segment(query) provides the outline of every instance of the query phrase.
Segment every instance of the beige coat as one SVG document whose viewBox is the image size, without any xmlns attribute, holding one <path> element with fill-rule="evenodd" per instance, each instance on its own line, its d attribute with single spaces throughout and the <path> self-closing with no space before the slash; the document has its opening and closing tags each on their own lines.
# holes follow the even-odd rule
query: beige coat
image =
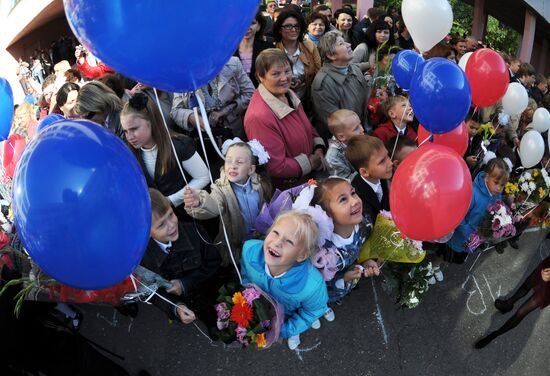
<svg viewBox="0 0 550 376">
<path fill-rule="evenodd" d="M 191 216 L 200 220 L 214 218 L 221 214 L 226 227 L 227 232 L 232 252 L 238 267 L 242 251 L 242 246 L 245 239 L 245 227 L 238 201 L 222 168 L 221 176 L 211 187 L 211 194 L 204 190 L 200 190 L 200 203 L 198 208 L 185 208 L 186 212 Z M 222 266 L 228 266 L 232 264 L 224 234 L 222 222 L 220 220 L 220 229 L 215 241 L 220 251 L 222 259 Z M 252 189 L 259 192 L 259 209 L 264 205 L 264 193 L 258 176 L 255 172 L 251 177 Z"/>
</svg>

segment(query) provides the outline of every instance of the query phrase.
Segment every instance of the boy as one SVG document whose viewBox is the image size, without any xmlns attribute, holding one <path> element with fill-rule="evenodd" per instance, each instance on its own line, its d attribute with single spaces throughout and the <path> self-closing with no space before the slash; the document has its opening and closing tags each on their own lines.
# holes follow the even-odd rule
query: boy
<svg viewBox="0 0 550 376">
<path fill-rule="evenodd" d="M 478 161 L 477 156 L 480 151 L 481 144 L 482 140 L 481 136 L 478 136 L 478 132 L 480 127 L 480 122 L 479 115 L 471 110 L 470 111 L 465 120 L 468 127 L 468 134 L 469 138 L 468 143 L 468 147 L 464 156 L 464 158 L 469 168 L 472 169 L 476 166 Z"/>
<path fill-rule="evenodd" d="M 392 163 L 395 171 L 399 165 L 407 156 L 418 148 L 416 143 L 410 139 L 406 137 L 402 137 L 398 139 L 395 137 L 390 140 L 386 146 L 387 150 L 395 146 L 395 150 L 393 152 Z"/>
<path fill-rule="evenodd" d="M 373 135 L 374 136 L 382 140 L 383 143 L 387 143 L 391 138 L 396 137 L 399 133 L 399 137 L 407 137 L 414 141 L 417 139 L 417 135 L 413 128 L 407 124 L 412 122 L 414 118 L 413 111 L 408 99 L 400 95 L 389 97 L 384 106 L 384 112 L 390 120 L 382 124 L 374 130 Z"/>
<path fill-rule="evenodd" d="M 216 248 L 201 239 L 209 239 L 201 226 L 195 226 L 191 223 L 179 222 L 172 208 L 168 199 L 157 190 L 149 188 L 152 210 L 151 238 L 141 262 L 142 266 L 158 274 L 171 282 L 171 287 L 166 289 L 160 288 L 157 293 L 178 306 L 177 310 L 173 305 L 156 296 L 151 300 L 153 304 L 165 312 L 171 319 L 178 318 L 185 324 L 191 323 L 195 318 L 194 310 L 199 317 L 210 329 L 215 327 L 216 315 L 213 306 L 216 302 L 217 293 L 221 283 L 217 280 L 216 275 L 221 261 L 220 256 Z"/>
<path fill-rule="evenodd" d="M 325 158 L 328 166 L 329 177 L 333 175 L 347 179 L 351 181 L 357 173 L 345 157 L 344 155 L 349 139 L 354 136 L 364 134 L 364 130 L 359 117 L 355 112 L 345 109 L 334 111 L 328 118 L 328 127 L 330 132 L 333 136 L 329 141 L 329 147 Z"/>
<path fill-rule="evenodd" d="M 345 155 L 348 160 L 358 173 L 352 181 L 352 185 L 363 202 L 363 217 L 368 216 L 373 225 L 380 210 L 390 210 L 389 203 L 389 191 L 388 180 L 392 177 L 393 167 L 387 150 L 381 140 L 377 138 L 365 135 L 359 135 L 353 137 L 349 140 Z"/>
</svg>

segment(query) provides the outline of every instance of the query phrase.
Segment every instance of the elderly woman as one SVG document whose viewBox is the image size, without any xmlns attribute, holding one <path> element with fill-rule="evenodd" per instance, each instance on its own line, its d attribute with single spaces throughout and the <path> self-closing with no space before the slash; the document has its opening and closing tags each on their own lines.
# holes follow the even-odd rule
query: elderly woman
<svg viewBox="0 0 550 376">
<path fill-rule="evenodd" d="M 308 17 L 306 21 L 308 26 L 307 27 L 307 32 L 304 37 L 310 40 L 317 46 L 321 37 L 325 34 L 324 33 L 330 30 L 330 24 L 327 18 L 323 14 L 316 12 L 312 12 Z"/>
<path fill-rule="evenodd" d="M 285 53 L 278 49 L 267 49 L 260 54 L 256 62 L 256 70 L 260 85 L 253 95 L 244 120 L 246 134 L 249 139 L 257 139 L 271 156 L 266 166 L 275 188 L 284 189 L 303 183 L 309 178 L 312 171 L 325 170 L 324 152 L 325 148 L 324 143 L 312 126 L 304 111 L 300 100 L 290 88 L 292 80 L 292 72 L 291 63 Z"/>
<path fill-rule="evenodd" d="M 304 39 L 304 35 L 306 31 L 306 25 L 303 16 L 290 8 L 285 8 L 278 17 L 274 25 L 273 33 L 277 48 L 285 52 L 291 62 L 292 76 L 291 88 L 302 102 L 309 98 L 309 89 L 313 80 L 321 65 L 321 60 L 315 44 L 308 39 Z"/>
<path fill-rule="evenodd" d="M 255 74 L 255 61 L 260 52 L 268 48 L 272 48 L 274 45 L 272 38 L 264 36 L 264 30 L 266 26 L 266 20 L 261 11 L 258 11 L 255 17 L 252 21 L 239 46 L 234 55 L 240 59 L 244 70 L 249 76 L 255 88 L 259 85 Z"/>
</svg>

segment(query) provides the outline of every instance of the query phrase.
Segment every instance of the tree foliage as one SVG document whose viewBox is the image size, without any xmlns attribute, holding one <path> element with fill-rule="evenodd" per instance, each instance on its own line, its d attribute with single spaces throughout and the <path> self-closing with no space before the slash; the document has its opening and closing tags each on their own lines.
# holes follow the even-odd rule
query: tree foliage
<svg viewBox="0 0 550 376">
<path fill-rule="evenodd" d="M 484 42 L 488 44 L 493 48 L 511 55 L 517 55 L 520 41 L 520 34 L 512 28 L 508 27 L 495 18 L 489 15 L 486 27 L 486 32 L 484 38 Z M 473 17 L 473 7 L 462 0 L 448 0 L 453 10 L 453 17 L 454 19 L 451 34 L 455 35 L 466 36 L 470 35 L 472 27 Z M 394 6 L 400 9 L 402 0 L 374 0 L 374 6 L 386 9 L 389 7 Z"/>
</svg>

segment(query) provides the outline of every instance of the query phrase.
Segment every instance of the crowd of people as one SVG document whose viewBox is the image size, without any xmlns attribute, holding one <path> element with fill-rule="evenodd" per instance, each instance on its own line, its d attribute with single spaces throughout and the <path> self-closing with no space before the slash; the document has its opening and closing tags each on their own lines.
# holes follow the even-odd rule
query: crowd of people
<svg viewBox="0 0 550 376">
<path fill-rule="evenodd" d="M 55 60 L 43 52 L 33 57 L 46 73 L 45 78 L 26 62 L 20 63 L 20 75 L 35 77 L 42 87 L 28 93 L 37 95 L 36 121 L 52 114 L 91 120 L 107 128 L 123 140 L 139 162 L 149 187 L 152 205 L 151 239 L 141 264 L 172 282 L 171 287 L 157 292 L 178 308 L 159 298 L 151 300 L 172 318 L 188 323 L 200 318 L 214 334 L 217 323 L 213 307 L 220 284 L 237 278 L 235 267 L 239 267 L 244 282 L 254 282 L 284 306 L 286 319 L 280 332 L 290 349 L 297 349 L 303 331 L 320 328 L 322 316 L 329 322 L 335 320 L 333 305 L 342 303 L 361 279 L 379 276 L 382 264 L 375 259 L 357 263 L 360 247 L 370 235 L 379 212 L 390 210 L 391 179 L 398 165 L 419 146 L 418 125 L 406 92 L 397 86 L 391 74 L 391 61 L 397 50 L 414 48 L 414 42 L 398 10 L 371 8 L 363 19 L 358 19 L 350 5 L 336 11 L 323 4 L 306 13 L 296 1 L 281 8 L 277 1 L 266 1 L 266 12 L 258 11 L 236 51 L 216 77 L 193 93 L 169 93 L 154 89 L 128 79 L 92 57 L 81 47 L 75 48 L 74 58 Z M 519 161 L 516 150 L 523 135 L 530 129 L 534 111 L 539 107 L 550 109 L 549 80 L 527 62 L 502 54 L 509 67 L 510 82 L 520 82 L 529 92 L 529 107 L 520 115 L 501 120 L 499 104 L 486 109 L 472 109 L 465 120 L 469 129 L 468 148 L 464 157 L 474 177 L 472 201 L 465 219 L 442 243 L 425 244 L 434 268 L 433 283 L 443 280 L 444 263 L 463 263 L 468 254 L 464 245 L 490 205 L 497 201 Z M 502 327 L 475 343 L 478 349 L 517 325 L 530 311 L 548 305 L 547 284 L 550 279 L 550 262 L 547 258 L 509 299 L 499 298 L 494 305 L 502 312 L 511 311 L 516 301 L 534 288 L 535 292 Z M 484 46 L 475 37 L 449 36 L 423 55 L 426 59 L 442 57 L 458 63 L 463 55 Z M 256 222 L 263 208 L 280 192 L 299 188 L 294 209 L 280 213 L 262 232 Z M 488 121 L 500 126 L 489 146 L 497 158 L 483 158 L 485 145 L 477 130 Z M 195 116 L 196 95 L 204 102 L 213 138 L 205 132 L 205 119 Z M 201 136 L 220 148 L 225 159 L 220 158 L 212 144 L 203 151 L 198 142 Z M 32 138 L 30 125 L 21 122 L 13 131 Z M 319 221 L 324 214 L 332 224 L 329 235 Z M 209 187 L 209 170 L 208 161 L 216 182 Z M 16 111 L 28 111 L 29 104 L 20 106 Z M 517 249 L 517 236 L 508 243 Z"/>
</svg>

